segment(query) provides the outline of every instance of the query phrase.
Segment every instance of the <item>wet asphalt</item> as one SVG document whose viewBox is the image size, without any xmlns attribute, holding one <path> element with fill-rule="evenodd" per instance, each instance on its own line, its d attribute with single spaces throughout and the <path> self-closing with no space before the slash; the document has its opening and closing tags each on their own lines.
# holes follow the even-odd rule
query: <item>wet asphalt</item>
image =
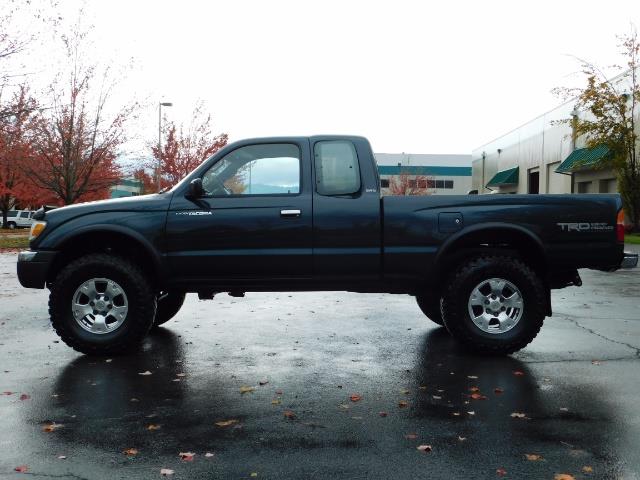
<svg viewBox="0 0 640 480">
<path fill-rule="evenodd" d="M 0 478 L 111 479 L 161 478 L 161 468 L 173 470 L 172 479 L 249 478 L 448 479 L 549 478 L 561 472 L 579 478 L 640 478 L 640 269 L 611 273 L 581 271 L 585 286 L 553 292 L 554 313 L 532 345 L 517 354 L 503 358 L 477 357 L 461 351 L 445 330 L 425 320 L 410 296 L 348 293 L 249 293 L 244 299 L 222 295 L 205 302 L 190 294 L 179 316 L 151 334 L 138 353 L 123 357 L 95 358 L 80 355 L 59 342 L 47 321 L 47 291 L 21 289 L 15 277 L 15 254 L 0 254 Z M 190 461 L 181 459 L 179 453 L 196 453 Z M 429 444 L 430 453 L 416 449 Z M 14 470 L 25 465 L 26 474 Z"/>
</svg>

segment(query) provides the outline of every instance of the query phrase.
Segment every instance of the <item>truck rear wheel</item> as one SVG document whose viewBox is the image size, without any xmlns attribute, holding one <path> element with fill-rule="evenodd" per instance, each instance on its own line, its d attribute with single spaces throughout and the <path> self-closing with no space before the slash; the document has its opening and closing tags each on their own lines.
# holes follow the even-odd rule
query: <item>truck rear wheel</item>
<svg viewBox="0 0 640 480">
<path fill-rule="evenodd" d="M 154 327 L 160 326 L 168 321 L 178 313 L 184 302 L 186 294 L 182 292 L 169 292 L 165 295 L 161 295 L 157 302 L 157 308 L 154 323 Z"/>
<path fill-rule="evenodd" d="M 537 274 L 527 265 L 515 256 L 492 255 L 474 258 L 459 267 L 450 278 L 444 292 L 442 303 L 442 312 L 445 325 L 453 337 L 472 350 L 485 354 L 510 354 L 523 348 L 536 337 L 543 323 L 545 312 L 546 297 L 543 283 Z"/>
<path fill-rule="evenodd" d="M 420 309 L 425 315 L 429 319 L 438 325 L 443 326 L 444 322 L 442 318 L 440 307 L 440 295 L 435 296 L 427 294 L 417 294 L 416 297 L 417 303 Z"/>
<path fill-rule="evenodd" d="M 52 326 L 60 337 L 67 345 L 84 354 L 97 355 L 117 354 L 131 349 L 141 342 L 153 324 L 156 310 L 156 298 L 148 280 L 141 270 L 133 263 L 121 257 L 99 253 L 84 256 L 72 262 L 62 269 L 54 279 L 50 294 L 49 309 Z"/>
</svg>

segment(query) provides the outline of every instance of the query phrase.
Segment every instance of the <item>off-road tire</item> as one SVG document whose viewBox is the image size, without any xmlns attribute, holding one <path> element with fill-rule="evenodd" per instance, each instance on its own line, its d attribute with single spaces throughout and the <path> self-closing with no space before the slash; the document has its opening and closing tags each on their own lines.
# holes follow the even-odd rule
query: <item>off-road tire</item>
<svg viewBox="0 0 640 480">
<path fill-rule="evenodd" d="M 440 296 L 438 295 L 436 296 L 428 294 L 417 294 L 416 299 L 417 303 L 420 309 L 428 319 L 440 326 L 444 326 L 444 322 L 442 318 L 440 304 Z"/>
<path fill-rule="evenodd" d="M 458 267 L 450 277 L 445 288 L 441 306 L 445 326 L 452 336 L 466 347 L 480 354 L 504 355 L 513 353 L 525 347 L 536 337 L 544 321 L 546 309 L 545 287 L 538 274 L 520 259 L 512 255 L 488 255 L 475 257 Z M 506 279 L 514 284 L 521 291 L 523 302 L 522 316 L 512 329 L 498 334 L 484 332 L 474 324 L 468 311 L 468 302 L 472 291 L 480 282 L 494 277 Z"/>
<path fill-rule="evenodd" d="M 157 302 L 157 308 L 153 327 L 155 327 L 162 325 L 174 317 L 180 310 L 185 300 L 186 294 L 183 292 L 169 292 L 168 294 L 159 298 Z"/>
<path fill-rule="evenodd" d="M 124 258 L 115 255 L 96 253 L 78 258 L 60 270 L 50 287 L 49 310 L 52 326 L 63 342 L 77 351 L 89 355 L 114 355 L 131 350 L 138 346 L 147 334 L 153 324 L 156 311 L 156 296 L 147 277 L 135 264 Z M 112 279 L 120 285 L 127 295 L 129 307 L 125 321 L 114 331 L 99 335 L 84 330 L 75 319 L 72 313 L 71 302 L 75 291 L 82 283 L 93 277 L 102 277 Z"/>
</svg>

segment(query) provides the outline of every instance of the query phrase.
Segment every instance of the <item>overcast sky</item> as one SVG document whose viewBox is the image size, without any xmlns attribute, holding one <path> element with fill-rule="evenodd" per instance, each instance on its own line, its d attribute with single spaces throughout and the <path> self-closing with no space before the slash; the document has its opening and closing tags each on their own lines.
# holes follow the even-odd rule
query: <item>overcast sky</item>
<svg viewBox="0 0 640 480">
<path fill-rule="evenodd" d="M 136 65 L 129 81 L 152 103 L 160 99 L 175 103 L 166 115 L 177 122 L 186 121 L 197 99 L 204 100 L 215 121 L 215 132 L 228 132 L 231 140 L 255 136 L 331 133 L 367 135 L 377 152 L 466 153 L 560 103 L 549 91 L 555 86 L 580 83 L 574 54 L 607 65 L 618 61 L 616 34 L 629 32 L 631 21 L 640 26 L 640 0 L 621 1 L 421 1 L 244 1 L 157 1 L 110 0 L 88 2 L 87 15 L 95 24 L 95 41 L 105 55 L 134 56 Z M 157 112 L 151 104 L 141 115 L 140 136 L 152 139 L 157 135 Z M 75 9 L 75 0 L 61 0 L 65 9 Z"/>
</svg>

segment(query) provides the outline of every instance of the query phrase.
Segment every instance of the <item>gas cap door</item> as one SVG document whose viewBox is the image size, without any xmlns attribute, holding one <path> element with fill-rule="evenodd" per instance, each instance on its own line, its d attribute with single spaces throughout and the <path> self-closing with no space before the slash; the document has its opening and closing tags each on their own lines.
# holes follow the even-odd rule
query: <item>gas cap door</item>
<svg viewBox="0 0 640 480">
<path fill-rule="evenodd" d="M 463 217 L 461 213 L 457 212 L 443 212 L 439 213 L 438 220 L 438 226 L 439 232 L 444 233 L 450 233 L 455 232 L 459 230 L 463 227 Z"/>
</svg>

